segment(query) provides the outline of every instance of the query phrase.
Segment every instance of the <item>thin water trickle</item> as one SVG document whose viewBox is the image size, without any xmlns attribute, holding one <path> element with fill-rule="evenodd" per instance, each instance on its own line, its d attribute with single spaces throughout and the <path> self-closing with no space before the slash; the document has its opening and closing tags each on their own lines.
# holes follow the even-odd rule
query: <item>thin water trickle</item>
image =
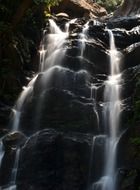
<svg viewBox="0 0 140 190">
<path fill-rule="evenodd" d="M 15 159 L 14 165 L 12 170 L 11 175 L 10 183 L 13 185 L 17 184 L 16 183 L 16 180 L 18 167 L 20 152 L 20 148 L 19 148 L 16 150 Z"/>
<path fill-rule="evenodd" d="M 83 57 L 85 48 L 85 43 L 87 39 L 87 33 L 89 26 L 88 24 L 90 23 L 88 21 L 84 26 L 81 34 L 80 35 L 81 43 L 80 47 L 81 45 L 80 49 L 81 47 L 81 57 Z"/>
<path fill-rule="evenodd" d="M 65 28 L 66 33 L 69 33 L 69 30 L 70 24 L 74 24 L 77 20 L 77 18 L 76 18 L 74 19 L 73 19 L 66 23 Z"/>
<path fill-rule="evenodd" d="M 96 115 L 97 123 L 98 131 L 99 129 L 99 116 L 97 106 L 97 93 L 98 87 L 96 85 L 92 84 L 91 87 L 91 92 L 90 97 L 94 102 L 94 111 Z"/>
<path fill-rule="evenodd" d="M 19 160 L 20 152 L 20 148 L 17 148 L 16 151 L 15 155 L 15 159 L 14 164 L 12 169 L 10 178 L 9 183 L 5 186 L 7 187 L 0 187 L 0 189 L 5 190 L 16 190 L 17 189 L 16 180 L 18 168 Z"/>
<path fill-rule="evenodd" d="M 91 153 L 89 165 L 89 169 L 88 180 L 88 190 L 92 190 L 93 186 L 92 185 L 92 189 L 90 186 L 91 180 L 92 170 L 92 166 L 94 158 L 95 153 L 96 154 L 95 150 L 96 144 L 97 141 L 98 143 L 98 140 L 106 139 L 106 135 L 97 135 L 93 136 L 92 142 Z"/>
<path fill-rule="evenodd" d="M 116 154 L 118 141 L 120 134 L 119 128 L 119 124 L 121 109 L 120 90 L 120 86 L 119 84 L 121 80 L 120 67 L 121 60 L 121 56 L 120 52 L 118 52 L 115 46 L 114 38 L 113 34 L 111 30 L 108 30 L 109 35 L 110 39 L 110 52 L 109 50 L 110 56 L 110 74 L 104 84 L 105 85 L 104 96 L 104 101 L 105 103 L 103 109 L 103 114 L 105 130 L 105 133 L 107 136 L 105 144 L 105 148 L 104 163 L 105 163 L 104 167 L 103 176 L 96 182 L 92 185 L 92 190 L 116 190 Z"/>
<path fill-rule="evenodd" d="M 0 169 L 1 167 L 2 161 L 4 154 L 4 149 L 2 140 L 0 138 Z"/>
</svg>

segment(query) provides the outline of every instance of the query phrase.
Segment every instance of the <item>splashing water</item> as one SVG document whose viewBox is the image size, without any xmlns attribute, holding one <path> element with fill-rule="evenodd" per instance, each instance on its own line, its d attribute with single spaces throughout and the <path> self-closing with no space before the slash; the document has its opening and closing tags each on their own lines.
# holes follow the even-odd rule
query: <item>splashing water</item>
<svg viewBox="0 0 140 190">
<path fill-rule="evenodd" d="M 62 32 L 60 29 L 53 20 L 49 19 L 50 29 L 50 34 L 48 34 L 46 35 L 44 31 L 44 34 L 40 51 L 40 72 L 42 72 L 51 67 L 57 64 L 58 65 L 60 64 L 64 56 L 65 52 L 64 48 L 63 50 L 63 45 L 65 42 L 65 40 L 68 36 L 68 32 Z M 48 45 L 45 48 L 45 46 L 47 43 Z"/>
</svg>

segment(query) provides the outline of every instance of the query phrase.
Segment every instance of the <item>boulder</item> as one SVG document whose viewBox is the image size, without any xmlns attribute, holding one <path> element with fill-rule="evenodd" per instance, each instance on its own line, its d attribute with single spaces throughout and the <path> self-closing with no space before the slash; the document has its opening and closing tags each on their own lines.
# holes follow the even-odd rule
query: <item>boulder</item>
<svg viewBox="0 0 140 190">
<path fill-rule="evenodd" d="M 12 148 L 16 148 L 24 145 L 24 144 L 26 140 L 26 138 L 24 134 L 20 132 L 14 132 L 7 134 L 3 139 L 3 144 L 6 151 L 12 149 Z"/>
<path fill-rule="evenodd" d="M 115 17 L 111 18 L 107 23 L 108 28 L 120 28 L 128 30 L 132 30 L 131 29 L 138 26 L 139 24 L 140 26 L 140 16 L 127 16 L 125 17 L 117 17 L 117 18 Z"/>
<path fill-rule="evenodd" d="M 52 8 L 52 12 L 56 13 L 63 12 L 67 13 L 70 17 L 85 17 L 89 18 L 94 17 L 101 17 L 107 15 L 107 11 L 104 8 L 97 4 L 92 2 L 93 1 L 81 0 L 62 0 L 62 2 L 60 2 L 59 6 Z"/>
</svg>

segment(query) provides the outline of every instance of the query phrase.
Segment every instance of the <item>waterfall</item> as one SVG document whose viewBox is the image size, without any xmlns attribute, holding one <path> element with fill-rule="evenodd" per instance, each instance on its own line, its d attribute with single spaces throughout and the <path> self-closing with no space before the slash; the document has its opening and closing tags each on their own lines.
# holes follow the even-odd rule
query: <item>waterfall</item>
<svg viewBox="0 0 140 190">
<path fill-rule="evenodd" d="M 80 43 L 81 48 L 80 46 L 81 52 L 81 56 L 82 58 L 84 53 L 85 47 L 85 43 L 87 39 L 87 33 L 89 26 L 88 24 L 90 23 L 88 21 L 84 26 L 82 30 L 82 33 L 80 34 L 81 44 Z"/>
<path fill-rule="evenodd" d="M 49 81 L 52 75 L 53 75 L 53 71 L 57 69 L 62 70 L 63 70 L 61 66 L 59 66 L 64 56 L 65 52 L 64 48 L 63 50 L 63 45 L 68 35 L 69 24 L 67 24 L 67 30 L 66 32 L 62 32 L 60 28 L 58 27 L 54 21 L 50 19 L 49 21 L 50 29 L 49 27 L 50 33 L 51 34 L 46 34 L 46 30 L 44 30 L 42 43 L 41 43 L 39 52 L 40 54 L 40 64 L 39 73 L 31 80 L 27 86 L 28 87 L 24 87 L 15 105 L 12 110 L 12 119 L 11 130 L 12 132 L 19 131 L 20 131 L 20 124 L 21 112 L 22 112 L 24 108 L 24 104 L 28 98 L 32 94 L 34 87 L 35 84 L 39 74 L 43 74 L 43 80 L 40 81 L 43 83 L 39 85 L 41 86 L 41 85 L 49 83 Z M 16 146 L 15 155 L 15 159 L 11 173 L 11 176 L 6 188 L 2 189 L 9 190 L 16 190 L 16 179 L 18 167 L 19 158 L 20 154 L 20 148 Z M 35 112 L 35 116 L 41 111 L 41 107 L 43 102 L 43 98 L 41 96 L 40 99 L 36 107 L 37 112 Z M 0 165 L 4 154 L 3 149 L 3 145 L 1 141 L 0 146 Z M 72 22 L 72 23 L 76 21 L 76 19 L 75 18 Z M 34 121 L 38 122 L 36 119 Z"/>
<path fill-rule="evenodd" d="M 46 34 L 44 30 L 43 38 L 39 52 L 40 52 L 40 72 L 43 72 L 47 69 L 54 66 L 55 65 L 59 65 L 64 57 L 65 51 L 63 48 L 63 44 L 65 43 L 65 40 L 68 36 L 68 32 L 62 32 L 60 29 L 53 20 L 49 19 L 50 29 L 50 34 Z"/>
<path fill-rule="evenodd" d="M 113 34 L 111 30 L 108 30 L 109 35 L 110 39 L 110 49 L 109 53 L 110 57 L 110 74 L 105 82 L 104 98 L 103 117 L 104 121 L 105 133 L 107 136 L 105 145 L 104 166 L 103 176 L 96 182 L 92 185 L 92 190 L 99 190 L 97 189 L 104 190 L 116 190 L 116 154 L 118 141 L 120 134 L 119 127 L 119 123 L 121 110 L 120 89 L 119 82 L 120 84 L 121 79 L 120 66 L 121 60 L 121 56 L 120 52 L 118 52 L 115 46 L 114 38 Z"/>
<path fill-rule="evenodd" d="M 12 127 L 12 131 L 18 131 L 19 129 L 19 124 L 20 120 L 21 112 L 23 108 L 24 103 L 29 95 L 31 95 L 32 92 L 37 78 L 40 73 L 43 73 L 44 76 L 49 74 L 48 73 L 48 70 L 46 69 L 53 68 L 51 67 L 55 66 L 57 60 L 57 66 L 60 63 L 63 57 L 62 47 L 66 38 L 69 35 L 65 32 L 62 32 L 60 29 L 53 20 L 50 19 L 49 21 L 50 25 L 50 34 L 46 35 L 45 31 L 44 29 L 43 36 L 44 34 L 43 39 L 41 44 L 40 55 L 40 71 L 29 83 L 27 87 L 24 87 L 24 89 L 18 99 L 13 109 Z M 46 47 L 44 46 L 47 44 L 48 44 Z M 58 60 L 59 58 L 59 56 L 61 60 Z M 46 70 L 47 70 L 47 72 L 45 72 Z M 43 78 L 45 78 L 46 81 L 46 77 Z M 59 55 L 60 53 L 60 57 Z"/>
<path fill-rule="evenodd" d="M 110 41 L 110 48 L 109 52 L 110 60 L 110 71 L 109 75 L 107 79 L 104 83 L 103 104 L 102 108 L 103 112 L 102 117 L 99 113 L 98 106 L 100 104 L 97 99 L 99 86 L 98 82 L 94 83 L 94 78 L 88 69 L 83 69 L 80 67 L 76 71 L 72 70 L 68 67 L 63 67 L 62 62 L 66 52 L 65 44 L 68 37 L 70 28 L 70 24 L 75 23 L 77 19 L 74 19 L 65 24 L 65 31 L 62 31 L 53 20 L 49 19 L 49 34 L 44 29 L 42 40 L 39 51 L 40 57 L 40 61 L 39 70 L 35 77 L 31 81 L 23 90 L 18 99 L 13 109 L 13 114 L 11 130 L 12 132 L 19 131 L 20 133 L 20 124 L 21 120 L 22 112 L 24 112 L 24 107 L 29 97 L 36 96 L 35 91 L 36 85 L 38 85 L 38 93 L 35 102 L 34 110 L 32 110 L 34 118 L 33 119 L 33 126 L 37 126 L 36 130 L 39 130 L 40 125 L 42 117 L 43 107 L 46 98 L 45 94 L 47 90 L 53 88 L 59 90 L 63 87 L 63 91 L 71 93 L 75 98 L 72 103 L 77 102 L 80 95 L 80 99 L 84 98 L 91 106 L 92 111 L 95 115 L 94 120 L 97 124 L 97 132 L 93 137 L 92 141 L 91 154 L 89 159 L 89 163 L 88 190 L 116 190 L 116 175 L 117 171 L 116 164 L 117 151 L 117 147 L 121 134 L 119 128 L 119 123 L 121 110 L 120 89 L 121 75 L 120 71 L 121 55 L 117 50 L 115 46 L 114 36 L 111 30 L 108 30 Z M 102 145 L 101 152 L 103 163 L 101 176 L 91 185 L 92 177 L 92 171 L 94 159 L 94 154 L 96 154 L 96 147 L 98 143 Z M 16 190 L 17 188 L 16 180 L 21 149 L 17 144 L 15 152 L 15 159 L 11 173 L 11 177 L 8 185 L 6 186 L 9 188 L 3 188 L 6 190 Z M 80 41 L 80 58 L 84 58 L 86 43 L 88 40 L 87 36 L 89 28 L 89 21 L 84 26 L 82 31 L 79 36 L 78 47 Z M 77 93 L 76 85 L 75 84 L 78 80 L 86 84 L 88 91 L 84 95 L 79 93 L 85 88 L 84 84 L 81 88 L 81 91 Z M 3 157 L 3 146 L 1 141 L 0 144 L 0 164 Z M 103 128 L 104 133 L 101 133 L 100 118 L 102 121 L 104 129 Z M 86 78 L 93 78 L 89 80 Z M 70 82 L 71 86 L 69 87 Z"/>
</svg>

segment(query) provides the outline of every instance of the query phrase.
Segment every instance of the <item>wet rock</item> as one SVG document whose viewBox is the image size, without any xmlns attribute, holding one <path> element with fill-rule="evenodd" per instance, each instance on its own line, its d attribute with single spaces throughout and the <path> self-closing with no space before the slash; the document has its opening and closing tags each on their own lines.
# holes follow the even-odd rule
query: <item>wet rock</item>
<svg viewBox="0 0 140 190">
<path fill-rule="evenodd" d="M 0 171 L 0 186 L 3 186 L 8 185 L 11 179 L 12 175 L 12 171 L 15 161 L 16 157 L 16 153 L 17 149 L 18 148 L 24 145 L 27 139 L 24 134 L 23 134 L 20 132 L 12 132 L 14 133 L 10 133 L 4 137 L 3 137 L 2 141 L 4 146 L 4 155 L 3 157 L 1 166 Z"/>
<path fill-rule="evenodd" d="M 124 52 L 125 56 L 124 57 L 124 67 L 126 68 L 133 67 L 137 65 L 139 65 L 139 57 L 140 47 L 140 43 L 135 43 L 125 49 Z"/>
<path fill-rule="evenodd" d="M 3 186 L 8 184 L 10 180 L 11 176 L 11 172 L 15 161 L 16 149 L 6 149 L 4 153 L 4 156 L 3 157 L 1 166 L 0 171 L 0 186 Z"/>
<path fill-rule="evenodd" d="M 9 131 L 9 130 L 5 128 L 1 128 L 3 129 L 0 129 L 0 138 L 6 135 Z M 5 127 L 5 126 L 4 125 L 4 127 Z"/>
<path fill-rule="evenodd" d="M 72 40 L 69 45 L 70 46 L 67 50 L 66 53 L 66 57 L 64 58 L 64 62 L 61 64 L 68 67 L 73 70 L 78 70 L 83 69 L 85 70 L 93 76 L 96 74 L 107 74 L 109 70 L 109 66 L 108 62 L 109 60 L 108 53 L 105 48 L 104 44 L 103 44 L 98 40 L 92 40 L 86 41 L 84 45 L 82 44 L 82 40 L 79 39 L 79 41 L 75 40 Z M 82 46 L 83 45 L 84 47 L 83 52 L 83 56 L 81 56 Z"/>
<path fill-rule="evenodd" d="M 114 18 L 110 19 L 107 23 L 108 28 L 112 28 L 110 29 L 116 28 L 120 28 L 128 30 L 130 30 L 135 27 L 140 25 L 140 17 L 138 16 L 123 16 L 125 17 Z"/>
<path fill-rule="evenodd" d="M 21 116 L 21 118 L 20 129 L 27 134 L 33 133 L 33 131 L 36 131 L 40 129 L 47 128 L 55 128 L 59 130 L 60 131 L 74 131 L 87 132 L 91 131 L 91 132 L 95 133 L 98 131 L 97 124 L 97 117 L 95 112 L 94 111 L 92 102 L 93 100 L 89 98 L 85 98 L 81 96 L 73 94 L 72 92 L 65 90 L 51 89 L 44 92 L 44 97 L 42 97 L 41 101 L 40 101 L 35 98 L 30 101 L 25 108 L 25 110 Z M 86 90 L 81 88 L 81 92 L 78 89 L 78 93 L 82 93 L 82 92 Z M 75 94 L 76 92 L 77 88 L 76 90 L 75 88 Z"/>
<path fill-rule="evenodd" d="M 86 188 L 89 168 L 89 162 L 91 145 L 90 145 L 92 137 L 90 135 L 86 135 L 78 133 L 69 133 L 65 134 L 61 132 L 57 132 L 54 130 L 47 129 L 39 132 L 31 137 L 21 151 L 21 157 L 19 164 L 19 168 L 17 178 L 17 189 L 23 190 L 24 189 L 45 190 L 49 189 L 60 190 L 66 189 L 71 190 L 71 189 L 76 190 L 78 189 L 83 190 Z"/>
<path fill-rule="evenodd" d="M 12 132 L 14 133 L 10 133 L 3 138 L 3 143 L 5 150 L 9 150 L 13 148 L 17 148 L 18 147 L 23 146 L 26 140 L 26 138 L 24 134 L 20 132 Z"/>
<path fill-rule="evenodd" d="M 8 129 L 6 129 L 6 125 L 8 125 L 8 119 L 10 118 L 11 108 L 10 106 L 2 102 L 0 102 L 0 136 L 2 136 L 8 132 Z"/>
</svg>

